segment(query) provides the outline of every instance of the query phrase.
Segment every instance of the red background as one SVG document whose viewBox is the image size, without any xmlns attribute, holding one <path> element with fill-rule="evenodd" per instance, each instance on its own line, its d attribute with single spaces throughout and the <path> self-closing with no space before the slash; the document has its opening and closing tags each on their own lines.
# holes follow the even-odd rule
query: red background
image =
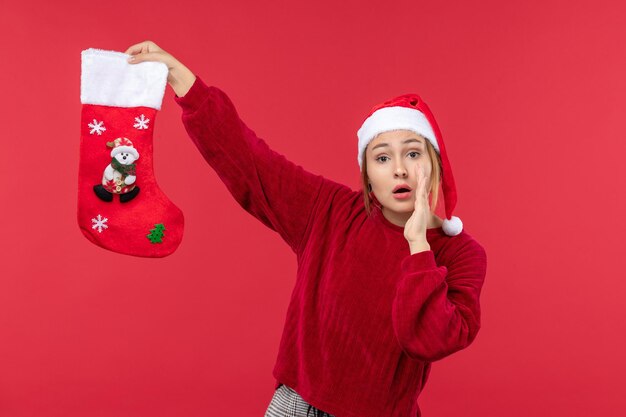
<svg viewBox="0 0 626 417">
<path fill-rule="evenodd" d="M 228 92 L 245 121 L 274 149 L 313 172 L 359 188 L 356 131 L 372 105 L 394 95 L 414 91 L 426 98 L 442 130 L 460 194 L 456 211 L 470 233 L 488 250 L 488 271 L 482 297 L 482 329 L 472 346 L 435 364 L 420 401 L 424 416 L 621 416 L 625 414 L 624 383 L 624 199 L 623 193 L 625 64 L 624 3 L 619 1 L 429 2 L 412 0 L 377 3 L 359 1 L 271 2 L 214 1 L 0 2 L 2 164 L 0 319 L 0 416 L 140 416 L 263 415 L 273 393 L 272 370 L 296 271 L 296 259 L 279 237 L 239 207 L 187 137 L 169 86 L 155 125 L 155 172 L 160 186 L 185 214 L 186 232 L 178 251 L 165 259 L 142 259 L 109 252 L 90 243 L 79 231 L 76 219 L 80 108 L 80 51 L 90 47 L 120 51 L 147 38 L 154 41 L 206 80 Z"/>
</svg>

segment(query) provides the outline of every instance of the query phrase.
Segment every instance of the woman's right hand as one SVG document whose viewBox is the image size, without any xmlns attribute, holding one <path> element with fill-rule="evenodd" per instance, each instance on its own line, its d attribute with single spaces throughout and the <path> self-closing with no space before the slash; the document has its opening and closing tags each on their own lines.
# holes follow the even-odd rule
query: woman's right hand
<svg viewBox="0 0 626 417">
<path fill-rule="evenodd" d="M 181 97 L 185 95 L 194 83 L 196 78 L 193 72 L 170 54 L 162 49 L 152 41 L 146 41 L 130 46 L 124 53 L 132 55 L 128 61 L 131 65 L 146 61 L 156 61 L 165 63 L 168 68 L 168 76 L 167 80 L 177 96 Z"/>
</svg>

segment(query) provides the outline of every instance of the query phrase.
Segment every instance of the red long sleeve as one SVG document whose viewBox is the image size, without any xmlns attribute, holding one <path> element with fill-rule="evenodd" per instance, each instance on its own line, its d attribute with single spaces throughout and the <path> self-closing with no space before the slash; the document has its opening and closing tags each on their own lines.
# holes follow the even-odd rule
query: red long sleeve
<svg viewBox="0 0 626 417">
<path fill-rule="evenodd" d="M 420 252 L 405 258 L 401 263 L 402 275 L 393 304 L 393 320 L 395 333 L 402 348 L 411 358 L 432 362 L 443 358 L 468 346 L 475 338 L 480 327 L 480 310 L 479 297 L 486 271 L 486 255 L 484 249 L 474 242 L 470 242 L 459 249 L 451 266 L 437 266 L 433 252 L 429 251 Z"/>
<path fill-rule="evenodd" d="M 185 97 L 174 98 L 183 110 L 182 119 L 190 137 L 242 207 L 280 235 L 297 255 L 298 268 L 273 372 L 277 387 L 281 382 L 292 388 L 312 406 L 338 417 L 415 417 L 421 415 L 417 400 L 428 378 L 432 362 L 470 346 L 480 327 L 480 293 L 486 273 L 486 251 L 468 233 L 466 224 L 462 233 L 452 237 L 445 235 L 441 227 L 428 229 L 425 234 L 432 250 L 411 255 L 403 227 L 390 223 L 376 205 L 369 216 L 365 209 L 362 192 L 307 171 L 274 151 L 241 121 L 231 101 L 220 89 L 207 86 L 198 78 Z"/>
<path fill-rule="evenodd" d="M 257 136 L 240 118 L 231 100 L 218 88 L 206 85 L 200 77 L 196 76 L 196 81 L 184 97 L 175 96 L 175 101 L 183 108 L 182 119 L 186 130 L 204 158 L 214 169 L 238 203 L 247 211 L 280 235 L 296 253 L 304 237 L 308 221 L 324 178 L 306 171 L 269 148 L 265 141 Z"/>
</svg>

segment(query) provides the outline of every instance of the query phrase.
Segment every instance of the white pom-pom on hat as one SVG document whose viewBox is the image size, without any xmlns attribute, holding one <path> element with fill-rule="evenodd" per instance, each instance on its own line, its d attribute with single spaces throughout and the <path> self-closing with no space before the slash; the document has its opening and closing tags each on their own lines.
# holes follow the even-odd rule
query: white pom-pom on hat
<svg viewBox="0 0 626 417">
<path fill-rule="evenodd" d="M 442 229 L 446 235 L 453 236 L 457 235 L 461 232 L 463 228 L 463 224 L 459 217 L 453 215 L 452 218 L 443 220 Z"/>
</svg>

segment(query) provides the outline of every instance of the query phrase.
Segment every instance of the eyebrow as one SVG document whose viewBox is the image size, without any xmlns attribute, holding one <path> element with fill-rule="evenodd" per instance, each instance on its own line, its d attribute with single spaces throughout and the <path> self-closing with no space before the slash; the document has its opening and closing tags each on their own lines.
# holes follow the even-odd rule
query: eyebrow
<svg viewBox="0 0 626 417">
<path fill-rule="evenodd" d="M 404 144 L 408 143 L 415 142 L 421 145 L 422 143 L 420 140 L 412 138 L 411 138 L 404 141 L 403 142 Z M 372 148 L 372 150 L 374 150 L 380 147 L 390 146 L 389 145 L 388 143 L 380 143 Z"/>
</svg>

